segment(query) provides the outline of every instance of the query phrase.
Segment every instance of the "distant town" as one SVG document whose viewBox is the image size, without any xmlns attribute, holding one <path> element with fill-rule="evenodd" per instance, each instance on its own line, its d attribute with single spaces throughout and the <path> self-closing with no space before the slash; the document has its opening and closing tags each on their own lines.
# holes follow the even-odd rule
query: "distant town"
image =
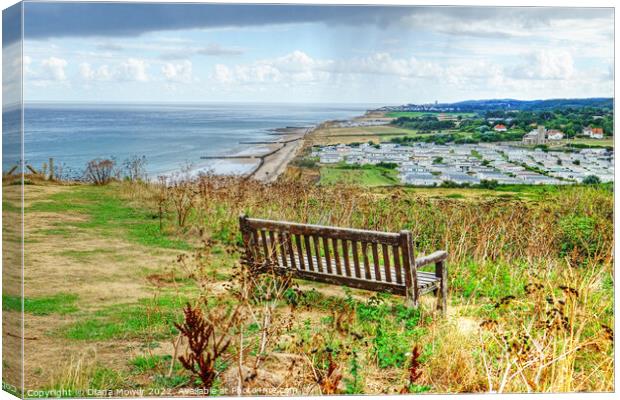
<svg viewBox="0 0 620 400">
<path fill-rule="evenodd" d="M 602 182 L 613 182 L 613 152 L 605 149 L 584 149 L 573 152 L 546 152 L 541 149 L 527 149 L 504 144 L 486 143 L 476 145 L 470 144 L 451 144 L 439 145 L 431 143 L 416 143 L 410 146 L 389 143 L 373 145 L 366 143 L 358 145 L 344 145 L 326 146 L 315 149 L 311 155 L 319 158 L 319 162 L 325 164 L 345 163 L 351 165 L 384 165 L 395 164 L 401 183 L 418 186 L 438 186 L 445 182 L 449 182 L 459 185 L 467 184 L 474 185 L 486 181 L 501 184 L 561 184 L 582 183 L 588 176 L 595 176 Z"/>
<path fill-rule="evenodd" d="M 344 121 L 336 121 L 324 128 L 307 156 L 320 167 L 321 179 L 336 181 L 339 176 L 351 176 L 351 171 L 357 168 L 365 170 L 368 176 L 371 165 L 380 168 L 382 177 L 391 179 L 394 183 L 417 186 L 534 185 L 560 185 L 584 183 L 614 182 L 613 117 L 610 99 L 575 99 L 539 101 L 496 100 L 458 103 L 393 106 L 370 111 L 362 117 Z M 371 181 L 382 184 L 380 178 Z"/>
</svg>

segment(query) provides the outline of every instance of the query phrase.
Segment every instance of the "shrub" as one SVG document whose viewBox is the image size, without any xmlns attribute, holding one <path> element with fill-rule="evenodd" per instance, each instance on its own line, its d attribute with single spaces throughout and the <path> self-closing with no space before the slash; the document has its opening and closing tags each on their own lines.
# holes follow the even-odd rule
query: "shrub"
<svg viewBox="0 0 620 400">
<path fill-rule="evenodd" d="M 498 184 L 498 181 L 496 180 L 490 180 L 482 179 L 479 184 L 481 188 L 489 189 L 493 189 L 497 188 Z"/>
<path fill-rule="evenodd" d="M 596 249 L 596 223 L 594 219 L 587 216 L 571 215 L 561 219 L 559 223 L 561 230 L 560 254 L 565 255 L 573 251 L 583 255 L 589 254 Z"/>
<path fill-rule="evenodd" d="M 590 185 L 600 184 L 601 182 L 600 178 L 598 176 L 592 175 L 588 175 L 590 176 L 586 176 L 583 181 L 583 184 Z"/>
<path fill-rule="evenodd" d="M 318 165 L 315 158 L 303 158 L 301 159 L 295 160 L 293 164 L 296 166 L 303 168 L 314 168 Z"/>
<path fill-rule="evenodd" d="M 381 368 L 396 367 L 402 367 L 407 359 L 409 345 L 407 336 L 382 324 L 377 327 L 376 334 L 374 341 L 374 352 L 377 359 L 378 366 Z"/>
<path fill-rule="evenodd" d="M 89 182 L 93 183 L 96 185 L 104 185 L 109 183 L 117 174 L 115 170 L 115 161 L 112 159 L 95 159 L 88 162 L 86 168 L 84 172 L 84 179 Z"/>
<path fill-rule="evenodd" d="M 147 179 L 146 168 L 146 157 L 134 155 L 123 161 L 123 172 L 125 179 L 133 182 L 140 181 L 144 181 Z"/>
</svg>

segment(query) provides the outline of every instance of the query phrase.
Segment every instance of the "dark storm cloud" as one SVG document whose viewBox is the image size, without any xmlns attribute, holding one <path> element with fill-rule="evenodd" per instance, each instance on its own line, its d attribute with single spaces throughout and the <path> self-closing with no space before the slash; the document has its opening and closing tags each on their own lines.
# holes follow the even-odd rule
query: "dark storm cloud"
<svg viewBox="0 0 620 400">
<path fill-rule="evenodd" d="M 488 20 L 496 18 L 509 18 L 517 21 L 525 27 L 546 24 L 555 19 L 572 18 L 582 19 L 612 16 L 612 9 L 541 8 L 419 7 L 357 6 L 268 5 L 195 4 L 129 3 L 32 3 L 25 3 L 25 37 L 29 39 L 43 39 L 53 37 L 83 37 L 87 36 L 120 37 L 138 36 L 146 32 L 202 28 L 255 26 L 311 22 L 338 25 L 370 25 L 385 27 L 394 24 L 411 24 L 409 17 L 414 16 L 428 18 L 427 22 L 432 25 L 433 18 L 447 18 L 461 21 L 474 20 Z"/>
<path fill-rule="evenodd" d="M 2 41 L 3 47 L 20 39 L 22 34 L 21 21 L 21 8 L 22 4 L 18 3 L 4 10 L 2 14 Z"/>
</svg>

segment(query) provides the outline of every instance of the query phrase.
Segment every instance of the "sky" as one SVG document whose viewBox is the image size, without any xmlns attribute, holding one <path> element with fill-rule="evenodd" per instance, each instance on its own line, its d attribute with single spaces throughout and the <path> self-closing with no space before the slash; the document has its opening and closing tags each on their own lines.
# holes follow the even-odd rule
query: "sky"
<svg viewBox="0 0 620 400">
<path fill-rule="evenodd" d="M 357 6 L 308 6 L 105 3 L 29 3 L 24 4 L 24 96 L 26 101 L 134 102 L 238 102 L 399 104 L 406 103 L 447 102 L 472 99 L 501 98 L 530 99 L 613 96 L 613 8 L 413 7 Z M 18 36 L 4 33 L 3 44 L 5 55 L 18 52 Z"/>
</svg>

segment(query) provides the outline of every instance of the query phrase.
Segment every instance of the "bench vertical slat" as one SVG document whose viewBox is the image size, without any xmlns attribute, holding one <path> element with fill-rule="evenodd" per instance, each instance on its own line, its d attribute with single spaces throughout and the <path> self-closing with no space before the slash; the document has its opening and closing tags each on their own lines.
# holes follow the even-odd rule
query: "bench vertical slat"
<svg viewBox="0 0 620 400">
<path fill-rule="evenodd" d="M 353 258 L 355 277 L 360 278 L 361 278 L 360 264 L 359 259 L 358 246 L 358 242 L 353 240 L 351 243 Z"/>
<path fill-rule="evenodd" d="M 399 284 L 403 283 L 402 277 L 401 262 L 401 254 L 400 247 L 398 246 L 392 246 L 393 253 L 394 259 L 394 265 L 396 278 L 396 282 Z"/>
<path fill-rule="evenodd" d="M 301 270 L 306 270 L 306 267 L 304 261 L 304 257 L 302 247 L 302 240 L 300 235 L 294 235 L 297 249 L 297 257 L 299 262 L 299 266 Z"/>
<path fill-rule="evenodd" d="M 256 230 L 252 229 L 250 232 L 250 236 L 252 241 L 252 249 L 253 261 L 256 262 L 260 259 L 261 256 L 260 251 L 260 242 L 258 234 Z"/>
<path fill-rule="evenodd" d="M 375 280 L 380 281 L 383 279 L 381 277 L 380 264 L 378 252 L 377 243 L 374 242 L 370 245 L 372 246 L 372 250 L 374 267 L 375 276 Z"/>
<path fill-rule="evenodd" d="M 333 273 L 332 268 L 332 264 L 330 250 L 328 238 L 324 236 L 321 238 L 325 255 L 325 259 L 327 272 L 328 274 L 332 274 Z"/>
<path fill-rule="evenodd" d="M 264 229 L 260 229 L 259 233 L 261 238 L 262 246 L 264 254 L 264 261 L 266 261 L 270 260 L 270 252 L 269 252 L 267 240 L 266 235 L 266 230 Z"/>
<path fill-rule="evenodd" d="M 308 235 L 303 235 L 304 242 L 307 259 L 306 259 L 308 266 L 309 271 L 314 271 L 314 266 L 312 258 L 312 253 L 311 248 L 310 239 Z"/>
<path fill-rule="evenodd" d="M 410 231 L 404 230 L 401 233 L 401 246 L 403 257 L 403 268 L 405 276 L 405 282 L 407 302 L 411 305 L 417 306 L 418 298 L 417 278 L 415 262 L 413 254 L 413 243 Z"/>
<path fill-rule="evenodd" d="M 276 264 L 279 265 L 278 255 L 277 250 L 278 250 L 278 246 L 275 238 L 275 234 L 272 230 L 268 230 L 270 231 L 267 231 L 269 238 L 269 242 L 270 260 Z"/>
<path fill-rule="evenodd" d="M 382 253 L 384 264 L 384 268 L 385 278 L 387 282 L 392 282 L 392 271 L 390 265 L 390 259 L 388 246 L 386 244 L 382 244 Z"/>
<path fill-rule="evenodd" d="M 342 247 L 344 264 L 345 268 L 345 273 L 347 277 L 351 277 L 352 275 L 351 273 L 350 262 L 348 244 L 348 240 L 343 239 L 341 242 Z"/>
<path fill-rule="evenodd" d="M 287 232 L 283 232 L 284 239 L 285 243 L 285 250 L 289 258 L 292 270 L 293 269 L 297 269 L 297 266 L 295 261 L 295 257 L 292 239 L 291 235 Z"/>
<path fill-rule="evenodd" d="M 288 268 L 288 262 L 287 258 L 289 254 L 287 243 L 286 234 L 287 233 L 283 231 L 279 231 L 278 234 L 278 240 L 280 251 L 282 266 L 286 268 Z"/>
<path fill-rule="evenodd" d="M 363 255 L 365 278 L 369 280 L 373 280 L 373 278 L 371 272 L 371 266 L 369 261 L 368 252 L 368 244 L 367 242 L 363 242 L 361 243 L 362 251 L 362 255 Z"/>
<path fill-rule="evenodd" d="M 324 271 L 321 254 L 321 249 L 319 237 L 315 235 L 312 236 L 314 248 L 314 252 L 317 265 L 317 271 L 320 272 L 324 272 Z"/>
<path fill-rule="evenodd" d="M 334 258 L 336 267 L 336 271 L 337 275 L 342 275 L 342 268 L 340 256 L 338 250 L 338 239 L 334 238 L 331 238 L 333 251 L 334 251 Z"/>
</svg>

